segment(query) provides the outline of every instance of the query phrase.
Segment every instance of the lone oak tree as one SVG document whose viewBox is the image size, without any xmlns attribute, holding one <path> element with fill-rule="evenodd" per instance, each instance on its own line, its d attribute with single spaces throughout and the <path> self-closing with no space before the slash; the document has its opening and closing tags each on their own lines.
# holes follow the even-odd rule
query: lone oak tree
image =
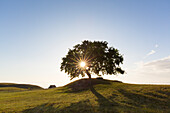
<svg viewBox="0 0 170 113">
<path fill-rule="evenodd" d="M 73 47 L 73 49 L 69 49 L 68 53 L 67 53 L 66 57 L 63 57 L 62 59 L 61 68 L 60 66 L 61 71 L 65 70 L 65 74 L 66 73 L 71 76 L 69 77 L 72 79 L 79 76 L 80 74 L 83 78 L 84 77 L 86 73 L 91 81 L 91 74 L 95 74 L 99 76 L 100 76 L 100 74 L 106 75 L 119 74 L 124 74 L 125 71 L 121 69 L 120 64 L 123 64 L 123 57 L 119 52 L 118 50 L 112 47 L 108 47 L 108 43 L 105 41 L 96 41 L 92 42 L 92 41 L 85 40 L 81 43 L 83 44 L 78 44 Z"/>
</svg>

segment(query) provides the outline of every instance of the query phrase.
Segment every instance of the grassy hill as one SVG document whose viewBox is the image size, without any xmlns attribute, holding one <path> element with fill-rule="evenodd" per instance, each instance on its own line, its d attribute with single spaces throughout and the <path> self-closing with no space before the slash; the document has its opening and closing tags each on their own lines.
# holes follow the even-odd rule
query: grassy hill
<svg viewBox="0 0 170 113">
<path fill-rule="evenodd" d="M 44 89 L 40 87 L 35 85 L 26 84 L 22 84 L 8 83 L 0 83 L 0 89 L 1 93 L 3 91 L 7 92 L 5 91 L 9 92 L 22 91 L 31 90 L 40 89 Z"/>
<path fill-rule="evenodd" d="M 92 88 L 88 85 L 89 81 L 86 79 L 82 79 L 71 83 L 65 86 L 52 89 L 47 89 L 31 90 L 8 92 L 0 91 L 0 112 L 12 112 L 35 113 L 61 113 L 65 112 L 70 113 L 95 113 L 93 112 L 100 113 L 137 113 L 135 112 L 144 113 L 166 113 L 170 112 L 170 85 L 144 85 L 128 84 L 117 81 L 104 80 L 100 79 L 93 79 L 92 82 L 93 87 Z"/>
</svg>

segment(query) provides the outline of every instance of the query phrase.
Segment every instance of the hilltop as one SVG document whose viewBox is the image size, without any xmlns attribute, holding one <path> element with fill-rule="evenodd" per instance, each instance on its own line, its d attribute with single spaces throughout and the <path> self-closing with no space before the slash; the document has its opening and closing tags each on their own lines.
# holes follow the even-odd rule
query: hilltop
<svg viewBox="0 0 170 113">
<path fill-rule="evenodd" d="M 0 105 L 0 112 L 13 112 L 36 113 L 68 113 L 66 112 L 73 113 L 103 113 L 101 112 L 108 113 L 128 113 L 126 112 L 134 113 L 138 112 L 141 113 L 145 112 L 150 113 L 170 112 L 170 85 L 143 85 L 129 84 L 123 83 L 119 81 L 114 81 L 102 79 L 92 79 L 92 83 L 93 87 L 90 87 L 88 84 L 89 81 L 86 79 L 82 79 L 75 81 L 64 86 L 52 89 L 27 90 L 23 91 L 13 92 L 6 92 L 0 91 L 0 103 L 4 103 Z"/>
<path fill-rule="evenodd" d="M 86 90 L 90 88 L 90 82 L 88 78 L 83 79 L 77 80 L 66 85 L 63 87 L 67 87 L 71 88 L 71 91 L 81 91 Z M 108 84 L 108 85 L 114 82 L 116 82 L 123 83 L 120 81 L 114 80 L 100 79 L 102 78 L 96 79 L 97 78 L 92 78 L 91 81 L 91 85 L 94 86 L 98 84 Z"/>
</svg>

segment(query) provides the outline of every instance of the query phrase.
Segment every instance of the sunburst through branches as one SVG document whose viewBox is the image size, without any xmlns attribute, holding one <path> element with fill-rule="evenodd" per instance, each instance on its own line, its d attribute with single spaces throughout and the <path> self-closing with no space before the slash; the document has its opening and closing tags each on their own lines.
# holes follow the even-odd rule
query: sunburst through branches
<svg viewBox="0 0 170 113">
<path fill-rule="evenodd" d="M 72 53 L 72 57 L 69 59 L 73 62 L 66 62 L 72 65 L 74 69 L 75 68 L 78 69 L 80 71 L 87 70 L 91 64 L 91 62 L 95 57 L 96 56 L 91 54 L 91 53 L 87 55 L 87 53 L 82 53 L 80 52 L 79 54 L 75 53 Z"/>
<path fill-rule="evenodd" d="M 81 61 L 79 65 L 81 65 L 79 66 L 83 68 L 87 65 L 86 64 L 84 61 Z"/>
</svg>

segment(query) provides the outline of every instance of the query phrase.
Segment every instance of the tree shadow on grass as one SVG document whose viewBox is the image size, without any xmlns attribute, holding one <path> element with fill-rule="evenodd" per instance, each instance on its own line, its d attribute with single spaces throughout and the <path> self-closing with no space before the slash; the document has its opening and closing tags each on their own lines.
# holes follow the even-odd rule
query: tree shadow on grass
<svg viewBox="0 0 170 113">
<path fill-rule="evenodd" d="M 110 105 L 108 106 L 114 106 L 118 104 L 115 104 L 117 103 L 111 102 L 109 100 L 99 93 L 92 87 L 91 86 L 91 91 L 97 98 L 98 103 L 99 102 L 100 107 L 106 106 Z"/>
<path fill-rule="evenodd" d="M 118 109 L 118 107 L 122 106 L 120 105 L 114 101 L 112 101 L 114 100 L 110 101 L 102 95 L 96 91 L 93 87 L 91 87 L 91 91 L 97 98 L 97 100 L 99 104 L 99 110 L 97 111 L 100 111 L 102 113 L 112 113 L 110 112 L 114 113 L 112 112 L 116 113 L 120 112 L 116 109 Z"/>
<path fill-rule="evenodd" d="M 44 103 L 46 104 L 39 105 L 33 108 L 27 109 L 21 112 L 24 113 L 56 113 L 58 108 L 56 108 L 54 107 L 54 103 L 49 103 L 51 104 L 48 103 Z"/>
<path fill-rule="evenodd" d="M 123 106 L 119 104 L 110 99 L 109 100 L 99 93 L 98 93 L 92 86 L 91 91 L 97 98 L 97 100 L 96 100 L 99 104 L 99 106 L 94 105 L 89 99 L 81 101 L 74 103 L 72 103 L 68 106 L 63 108 L 62 106 L 63 106 L 62 104 L 52 103 L 47 103 L 39 105 L 33 108 L 27 109 L 21 112 L 26 113 L 118 113 L 120 108 Z M 116 97 L 110 97 L 113 99 Z M 125 106 L 126 108 L 128 107 L 126 106 Z"/>
<path fill-rule="evenodd" d="M 95 111 L 94 107 L 93 109 L 91 102 L 90 104 L 90 100 L 86 99 L 88 100 L 81 101 L 76 103 L 72 103 L 70 106 L 66 107 L 63 109 L 61 109 L 59 113 L 94 113 Z"/>
<path fill-rule="evenodd" d="M 76 103 L 71 103 L 71 105 L 63 108 L 62 107 L 61 109 L 59 104 L 58 107 L 56 103 L 47 103 L 40 105 L 37 106 L 33 108 L 24 110 L 24 111 L 21 112 L 24 113 L 93 113 L 95 112 L 92 107 L 92 105 L 91 105 L 89 100 L 83 100 L 85 101 L 81 101 Z"/>
<path fill-rule="evenodd" d="M 145 106 L 146 107 L 150 108 L 163 109 L 168 109 L 168 105 L 169 105 L 167 101 L 159 99 L 160 98 L 154 98 L 154 97 L 143 94 L 130 91 L 129 91 L 122 89 L 117 90 L 125 97 L 131 100 L 131 103 L 130 104 L 136 107 L 140 107 L 140 108 Z M 123 102 L 126 103 L 126 101 Z M 128 102 L 127 104 L 129 104 Z"/>
</svg>

